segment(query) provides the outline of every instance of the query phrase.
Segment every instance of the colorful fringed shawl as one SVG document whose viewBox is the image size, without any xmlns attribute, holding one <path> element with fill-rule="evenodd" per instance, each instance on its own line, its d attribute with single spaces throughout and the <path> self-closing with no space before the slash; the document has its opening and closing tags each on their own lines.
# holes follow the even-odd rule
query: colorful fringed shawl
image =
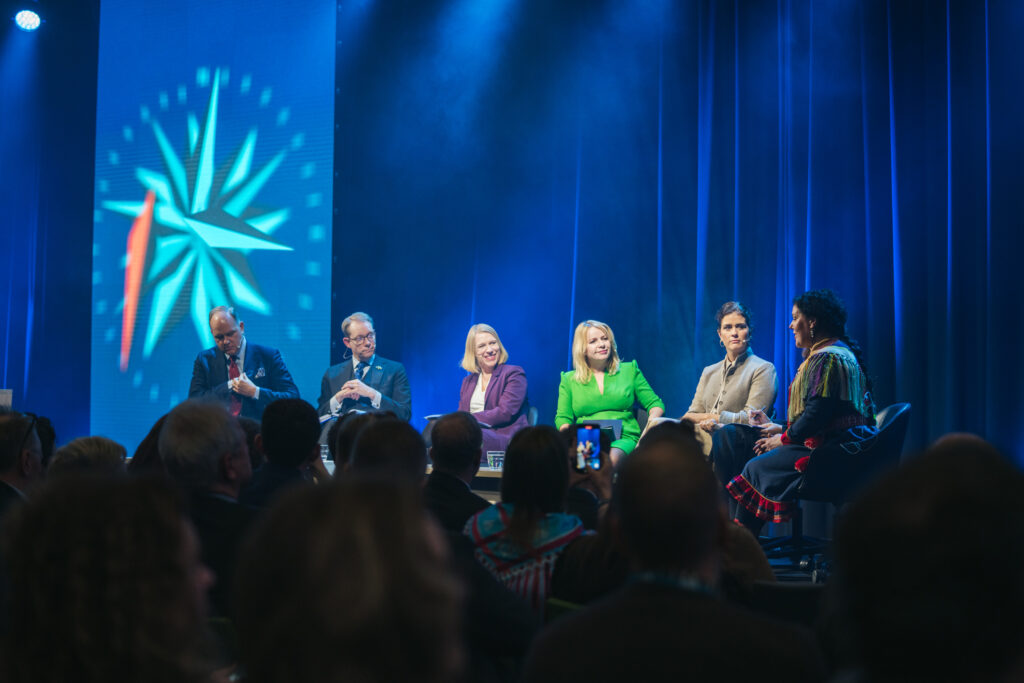
<svg viewBox="0 0 1024 683">
<path fill-rule="evenodd" d="M 577 516 L 553 513 L 545 515 L 540 521 L 531 546 L 525 549 L 508 537 L 508 527 L 513 511 L 513 505 L 499 503 L 483 510 L 468 520 L 464 532 L 476 545 L 475 556 L 493 575 L 510 589 L 529 601 L 537 611 L 543 610 L 555 562 L 558 556 L 570 542 L 584 533 L 583 525 Z"/>
<path fill-rule="evenodd" d="M 793 425 L 804 411 L 807 401 L 815 397 L 831 397 L 850 402 L 858 413 L 869 419 L 873 417 L 873 412 L 867 392 L 866 379 L 852 351 L 843 342 L 837 342 L 813 351 L 799 367 L 789 390 L 788 421 Z"/>
</svg>

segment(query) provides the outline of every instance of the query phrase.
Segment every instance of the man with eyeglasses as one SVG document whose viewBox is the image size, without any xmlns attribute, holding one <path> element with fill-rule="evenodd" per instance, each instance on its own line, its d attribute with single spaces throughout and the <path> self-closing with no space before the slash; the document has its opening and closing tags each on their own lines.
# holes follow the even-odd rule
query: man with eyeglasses
<svg viewBox="0 0 1024 683">
<path fill-rule="evenodd" d="M 384 411 L 394 412 L 400 419 L 408 421 L 411 416 L 411 397 L 408 379 L 404 366 L 400 363 L 376 355 L 376 339 L 373 320 L 367 313 L 356 312 L 344 319 L 341 326 L 344 344 L 352 356 L 328 369 L 323 377 L 319 405 L 319 415 L 342 414 L 355 410 L 367 412 Z"/>
<path fill-rule="evenodd" d="M 41 441 L 36 430 L 36 417 L 13 412 L 0 413 L 0 517 L 3 517 L 12 506 L 22 500 L 33 485 L 42 480 L 43 473 Z"/>
<path fill-rule="evenodd" d="M 209 315 L 210 329 L 215 341 L 215 347 L 200 352 L 194 363 L 188 398 L 214 398 L 225 404 L 232 415 L 260 420 L 265 407 L 270 403 L 280 398 L 299 398 L 299 392 L 278 350 L 246 342 L 244 331 L 244 322 L 240 321 L 234 309 L 225 305 L 212 308 Z"/>
</svg>

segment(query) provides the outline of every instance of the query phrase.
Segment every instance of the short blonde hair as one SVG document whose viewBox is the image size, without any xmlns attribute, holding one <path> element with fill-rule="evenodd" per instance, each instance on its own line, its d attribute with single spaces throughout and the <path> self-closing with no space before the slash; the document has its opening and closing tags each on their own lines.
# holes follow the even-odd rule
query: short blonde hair
<svg viewBox="0 0 1024 683">
<path fill-rule="evenodd" d="M 462 368 L 471 373 L 477 373 L 482 372 L 476 358 L 476 347 L 475 336 L 479 333 L 487 333 L 493 335 L 498 342 L 499 350 L 498 365 L 507 362 L 509 356 L 501 341 L 499 336 L 495 329 L 489 325 L 485 324 L 475 324 L 470 328 L 466 339 L 465 352 L 462 360 L 460 364 Z"/>
<path fill-rule="evenodd" d="M 345 337 L 349 337 L 348 329 L 353 322 L 362 322 L 375 330 L 374 323 L 372 317 L 365 313 L 361 312 L 355 312 L 344 319 L 341 324 L 341 329 Z"/>
<path fill-rule="evenodd" d="M 587 384 L 593 376 L 593 372 L 588 364 L 586 359 L 587 337 L 587 329 L 592 328 L 597 328 L 606 334 L 610 340 L 611 349 L 606 370 L 607 374 L 613 375 L 617 373 L 619 369 L 620 361 L 613 332 L 607 324 L 594 320 L 587 320 L 582 322 L 576 327 L 573 338 L 572 351 L 573 364 L 575 369 L 574 378 L 581 384 Z"/>
</svg>

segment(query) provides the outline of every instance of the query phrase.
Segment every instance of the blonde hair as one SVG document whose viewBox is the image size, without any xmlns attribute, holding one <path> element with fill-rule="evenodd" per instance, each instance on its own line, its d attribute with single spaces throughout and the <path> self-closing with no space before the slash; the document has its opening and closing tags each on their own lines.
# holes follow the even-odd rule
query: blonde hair
<svg viewBox="0 0 1024 683">
<path fill-rule="evenodd" d="M 575 329 L 572 346 L 572 355 L 575 372 L 573 377 L 581 384 L 588 384 L 594 373 L 586 361 L 587 338 L 587 328 L 597 328 L 607 335 L 611 346 L 606 373 L 612 375 L 618 372 L 620 361 L 613 332 L 607 324 L 594 320 L 587 320 L 580 323 Z"/>
<path fill-rule="evenodd" d="M 509 356 L 498 335 L 495 329 L 489 325 L 485 324 L 475 324 L 469 330 L 466 340 L 465 352 L 462 360 L 460 364 L 462 368 L 471 373 L 477 373 L 482 372 L 476 358 L 476 347 L 475 336 L 479 333 L 487 333 L 493 335 L 498 342 L 499 350 L 498 365 L 507 362 Z"/>
</svg>

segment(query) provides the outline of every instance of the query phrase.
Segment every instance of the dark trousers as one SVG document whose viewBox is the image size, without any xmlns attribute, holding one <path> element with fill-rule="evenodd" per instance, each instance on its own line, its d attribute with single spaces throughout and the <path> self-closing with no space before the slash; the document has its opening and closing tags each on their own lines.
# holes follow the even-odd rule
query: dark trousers
<svg viewBox="0 0 1024 683">
<path fill-rule="evenodd" d="M 724 488 L 733 478 L 741 473 L 746 463 L 754 457 L 753 447 L 756 441 L 761 438 L 760 429 L 743 424 L 728 424 L 712 433 L 712 448 L 710 456 L 716 475 Z M 729 506 L 730 519 L 735 516 L 737 503 L 731 496 L 725 495 Z"/>
</svg>

